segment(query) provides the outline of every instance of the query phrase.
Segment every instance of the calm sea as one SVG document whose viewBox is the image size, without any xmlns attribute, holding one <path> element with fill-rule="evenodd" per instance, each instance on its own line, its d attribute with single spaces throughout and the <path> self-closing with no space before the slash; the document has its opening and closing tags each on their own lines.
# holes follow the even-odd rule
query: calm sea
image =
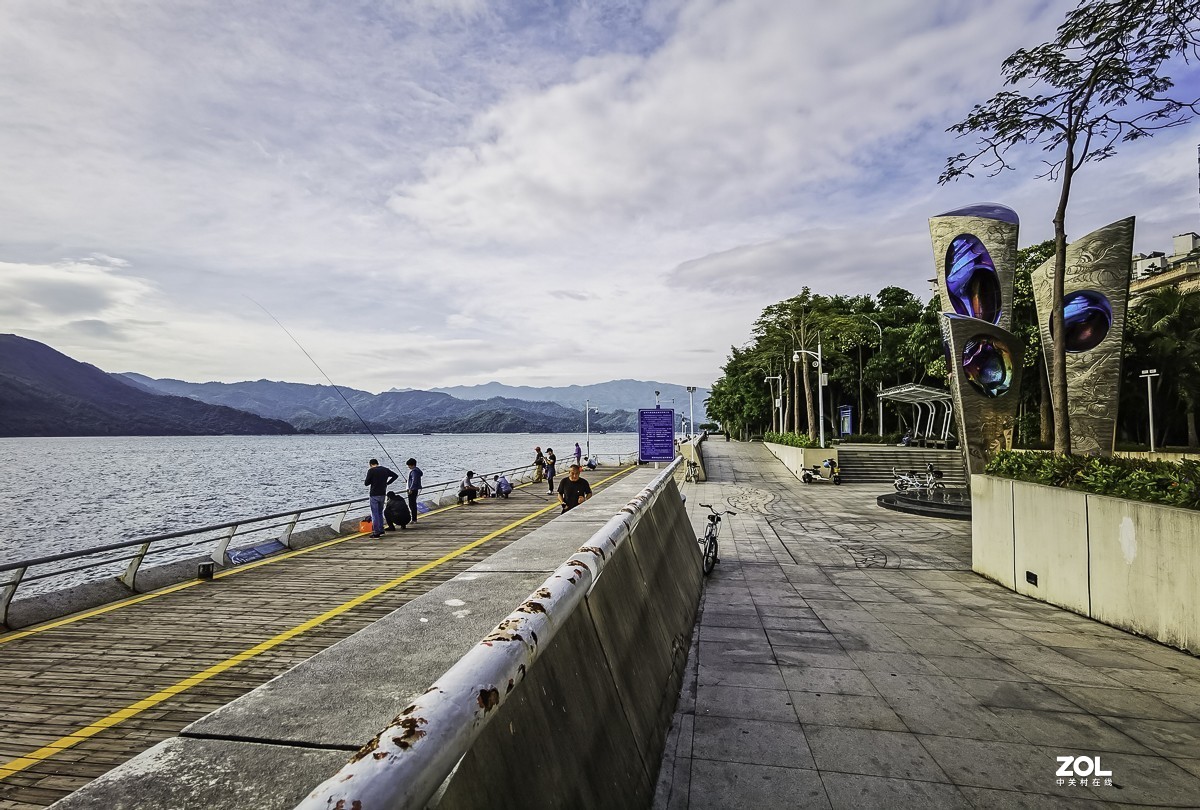
<svg viewBox="0 0 1200 810">
<path fill-rule="evenodd" d="M 363 480 L 369 458 L 376 458 L 403 475 L 405 459 L 416 457 L 428 483 L 460 479 L 468 468 L 479 473 L 532 463 L 534 446 L 553 447 L 562 464 L 585 435 L 480 434 L 442 435 L 380 435 L 386 454 L 371 436 L 137 437 L 101 438 L 0 438 L 0 563 L 208 525 L 366 496 Z M 606 464 L 615 463 L 615 454 L 637 452 L 637 434 L 591 434 L 591 450 Z"/>
</svg>

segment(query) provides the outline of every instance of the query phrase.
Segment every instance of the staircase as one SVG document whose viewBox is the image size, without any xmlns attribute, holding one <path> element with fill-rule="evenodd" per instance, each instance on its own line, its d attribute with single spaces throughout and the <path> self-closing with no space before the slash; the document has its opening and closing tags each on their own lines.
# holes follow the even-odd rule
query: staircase
<svg viewBox="0 0 1200 810">
<path fill-rule="evenodd" d="M 859 445 L 843 444 L 838 446 L 838 462 L 843 481 L 847 483 L 881 483 L 890 485 L 893 480 L 892 468 L 924 472 L 926 465 L 931 463 L 944 474 L 943 480 L 948 487 L 966 487 L 966 482 L 963 453 L 959 450 L 946 450 L 878 445 Z"/>
</svg>

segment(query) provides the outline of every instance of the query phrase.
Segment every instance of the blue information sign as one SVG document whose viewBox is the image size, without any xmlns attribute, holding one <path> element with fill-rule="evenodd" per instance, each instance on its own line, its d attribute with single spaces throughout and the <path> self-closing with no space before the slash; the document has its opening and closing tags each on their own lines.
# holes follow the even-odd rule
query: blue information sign
<svg viewBox="0 0 1200 810">
<path fill-rule="evenodd" d="M 639 457 L 642 462 L 672 461 L 675 456 L 675 409 L 656 409 L 639 409 Z"/>
<path fill-rule="evenodd" d="M 853 406 L 847 405 L 839 406 L 840 433 L 843 435 L 850 435 L 854 432 L 852 426 L 853 420 Z"/>
</svg>

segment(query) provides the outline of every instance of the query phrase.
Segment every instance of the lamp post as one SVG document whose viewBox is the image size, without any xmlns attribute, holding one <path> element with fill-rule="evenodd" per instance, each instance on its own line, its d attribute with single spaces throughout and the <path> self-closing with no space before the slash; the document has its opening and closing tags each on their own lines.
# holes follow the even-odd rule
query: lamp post
<svg viewBox="0 0 1200 810">
<path fill-rule="evenodd" d="M 824 417 L 824 401 L 822 390 L 825 384 L 824 379 L 822 345 L 820 337 L 818 335 L 818 348 L 816 352 L 800 349 L 793 352 L 793 361 L 798 362 L 800 354 L 815 356 L 818 373 L 818 399 L 819 421 L 819 441 L 821 449 L 825 447 Z"/>
<path fill-rule="evenodd" d="M 591 458 L 590 449 L 590 400 L 585 400 L 585 421 L 586 443 L 587 455 L 589 459 Z"/>
<path fill-rule="evenodd" d="M 764 378 L 764 382 L 768 383 L 770 394 L 772 400 L 771 405 L 772 431 L 776 431 L 776 424 L 777 412 L 779 409 L 778 401 L 775 397 L 774 387 L 771 383 L 777 379 L 782 387 L 782 375 L 772 375 Z"/>
<path fill-rule="evenodd" d="M 655 407 L 657 410 L 660 406 L 660 399 L 659 401 L 660 394 L 660 390 L 655 390 L 654 395 L 655 393 Z"/>
<path fill-rule="evenodd" d="M 878 393 L 882 391 L 882 382 L 878 383 L 877 398 L 878 432 L 882 437 L 883 429 L 882 400 Z M 879 348 L 881 354 L 883 347 L 882 327 L 873 319 L 861 313 L 855 313 L 855 316 L 863 318 L 875 325 L 879 334 Z M 859 409 L 862 410 L 862 379 L 863 375 L 860 361 Z M 862 430 L 863 422 L 863 417 L 860 413 L 860 431 Z"/>
<path fill-rule="evenodd" d="M 1139 376 L 1146 379 L 1148 400 L 1149 430 L 1150 453 L 1155 453 L 1155 445 L 1153 407 L 1153 401 L 1152 378 L 1160 376 L 1156 369 L 1144 369 Z"/>
<path fill-rule="evenodd" d="M 689 420 L 690 431 L 689 436 L 695 431 L 694 418 L 693 395 L 696 390 L 696 386 L 687 386 L 686 389 L 689 394 Z"/>
</svg>

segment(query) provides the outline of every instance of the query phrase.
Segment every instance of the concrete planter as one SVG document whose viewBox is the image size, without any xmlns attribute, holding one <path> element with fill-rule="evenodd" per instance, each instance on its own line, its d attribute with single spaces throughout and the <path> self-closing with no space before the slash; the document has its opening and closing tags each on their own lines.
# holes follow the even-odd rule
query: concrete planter
<svg viewBox="0 0 1200 810">
<path fill-rule="evenodd" d="M 972 475 L 972 566 L 976 572 L 1018 592 L 1057 605 L 1172 646 L 1193 651 L 1200 649 L 1200 512 L 1097 495 L 990 476 Z"/>
<path fill-rule="evenodd" d="M 764 442 L 763 445 L 784 464 L 793 475 L 800 479 L 802 471 L 815 465 L 820 465 L 827 459 L 838 460 L 838 450 L 831 448 L 800 448 L 786 445 Z"/>
</svg>

